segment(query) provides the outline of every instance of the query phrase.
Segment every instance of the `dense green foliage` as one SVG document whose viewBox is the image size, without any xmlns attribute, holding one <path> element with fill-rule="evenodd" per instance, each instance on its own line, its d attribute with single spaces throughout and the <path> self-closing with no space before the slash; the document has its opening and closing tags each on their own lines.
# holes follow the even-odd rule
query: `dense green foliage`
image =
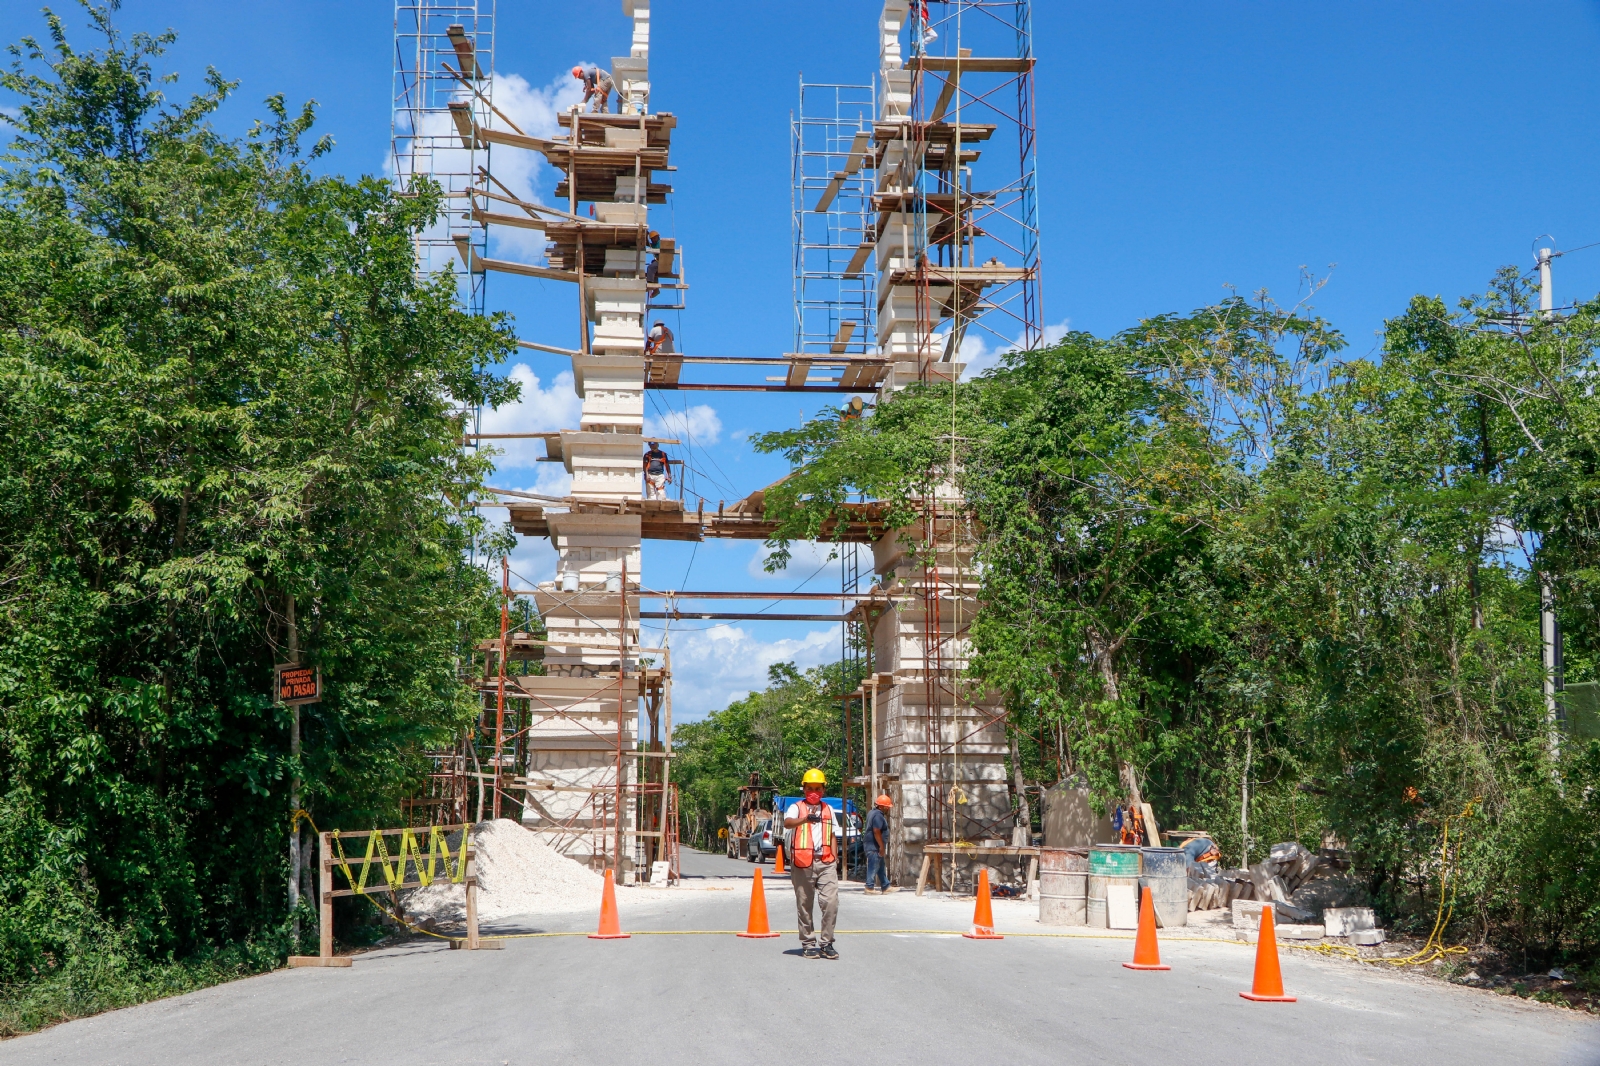
<svg viewBox="0 0 1600 1066">
<path fill-rule="evenodd" d="M 1027 779 L 1045 784 L 1080 774 L 1104 801 L 1142 793 L 1167 823 L 1211 830 L 1233 863 L 1276 840 L 1345 840 L 1393 917 L 1436 901 L 1443 820 L 1460 814 L 1450 865 L 1461 874 L 1457 915 L 1478 933 L 1587 951 L 1600 940 L 1600 830 L 1593 816 L 1600 741 L 1553 742 L 1542 693 L 1538 573 L 1552 576 L 1567 636 L 1569 681 L 1593 678 L 1600 630 L 1595 621 L 1600 401 L 1591 391 L 1600 301 L 1548 320 L 1531 313 L 1524 280 L 1508 270 L 1456 311 L 1422 296 L 1388 324 L 1381 358 L 1337 361 L 1343 338 L 1309 311 L 1235 299 L 1183 316 L 1160 316 L 1108 340 L 1077 333 L 1049 349 L 1011 354 L 1000 368 L 954 388 L 934 384 L 897 395 L 857 422 L 830 417 L 758 439 L 758 447 L 788 454 L 797 472 L 766 495 L 782 541 L 811 536 L 855 493 L 883 501 L 919 551 L 916 499 L 950 478 L 962 487 L 979 538 L 982 608 L 973 626 L 974 672 L 1005 694 Z"/>
<path fill-rule="evenodd" d="M 780 663 L 769 668 L 769 687 L 739 700 L 699 721 L 675 727 L 674 780 L 679 784 L 682 840 L 691 846 L 715 849 L 718 831 L 726 826 L 726 817 L 737 812 L 738 790 L 756 773 L 760 783 L 786 794 L 798 794 L 800 778 L 808 768 L 822 768 L 837 795 L 844 762 L 840 693 L 853 690 L 860 680 L 839 663 L 799 672 L 792 663 Z"/>
<path fill-rule="evenodd" d="M 486 462 L 459 449 L 462 409 L 509 398 L 514 388 L 488 372 L 514 346 L 507 322 L 466 315 L 449 280 L 416 278 L 411 236 L 437 216 L 437 198 L 398 199 L 385 181 L 316 176 L 306 164 L 330 145 L 302 149 L 312 110 L 292 115 L 278 98 L 246 139 L 223 138 L 207 122 L 232 87 L 213 72 L 204 91 L 178 107 L 159 93 L 152 65 L 171 37 L 120 39 L 104 10 L 89 9 L 107 44 L 96 52 L 74 51 L 53 15 L 45 44 L 24 41 L 0 83 L 14 98 L 16 135 L 0 175 L 0 902 L 0 983 L 67 981 L 75 967 L 136 973 L 147 959 L 210 958 L 220 946 L 277 937 L 284 924 L 290 777 L 305 777 L 305 804 L 324 826 L 392 822 L 420 772 L 417 749 L 454 733 L 474 709 L 455 657 L 486 618 L 492 590 L 465 554 L 477 522 L 462 507 Z M 271 704 L 272 665 L 288 657 L 292 616 L 301 659 L 321 667 L 326 698 L 304 710 L 304 759 L 290 765 L 287 709 Z"/>
</svg>

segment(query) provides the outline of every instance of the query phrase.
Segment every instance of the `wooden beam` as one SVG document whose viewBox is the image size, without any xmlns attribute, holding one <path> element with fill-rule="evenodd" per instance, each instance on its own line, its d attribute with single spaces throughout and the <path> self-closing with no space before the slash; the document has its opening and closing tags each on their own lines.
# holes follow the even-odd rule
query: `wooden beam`
<svg viewBox="0 0 1600 1066">
<path fill-rule="evenodd" d="M 953 76 L 945 79 L 944 84 L 936 101 L 928 122 L 935 123 L 940 121 L 954 98 L 958 85 L 958 78 Z M 970 59 L 971 49 L 959 49 L 962 60 Z"/>
<path fill-rule="evenodd" d="M 871 130 L 862 130 L 855 134 L 843 174 L 847 175 L 853 175 L 859 171 L 865 159 L 865 155 L 871 144 L 873 135 Z"/>
<path fill-rule="evenodd" d="M 543 220 L 535 217 L 510 215 L 490 212 L 482 210 L 474 206 L 470 212 L 470 216 L 473 220 L 483 224 L 503 225 L 543 232 L 548 224 Z"/>
<path fill-rule="evenodd" d="M 843 172 L 836 172 L 824 189 L 822 195 L 813 210 L 817 213 L 825 213 L 841 189 L 843 181 L 848 175 Z"/>
<path fill-rule="evenodd" d="M 849 620 L 847 615 L 795 614 L 719 612 L 666 611 L 662 612 L 639 612 L 638 618 L 645 619 L 686 620 L 792 621 L 805 621 L 842 622 Z"/>
<path fill-rule="evenodd" d="M 474 42 L 466 34 L 464 24 L 452 24 L 447 27 L 446 33 L 456 53 L 462 73 L 467 77 L 480 80 L 484 75 L 476 60 Z"/>
<path fill-rule="evenodd" d="M 963 55 L 958 57 L 925 56 L 914 58 L 905 65 L 909 69 L 941 72 L 982 73 L 1025 73 L 1031 71 L 1035 63 L 1034 58 L 1002 57 L 974 57 Z"/>
<path fill-rule="evenodd" d="M 860 276 L 867 259 L 875 249 L 875 244 L 864 242 L 855 251 L 845 271 L 845 277 L 851 277 Z"/>
<path fill-rule="evenodd" d="M 518 346 L 532 350 L 573 357 L 578 357 L 585 354 L 575 350 L 556 347 L 519 339 L 517 342 Z"/>
<path fill-rule="evenodd" d="M 465 148 L 471 151 L 477 147 L 477 143 L 474 137 L 474 125 L 469 104 L 462 102 L 453 102 L 448 105 L 450 115 Z"/>
<path fill-rule="evenodd" d="M 846 321 L 841 324 L 833 341 L 830 346 L 830 352 L 834 354 L 843 354 L 858 324 L 853 321 Z"/>
</svg>

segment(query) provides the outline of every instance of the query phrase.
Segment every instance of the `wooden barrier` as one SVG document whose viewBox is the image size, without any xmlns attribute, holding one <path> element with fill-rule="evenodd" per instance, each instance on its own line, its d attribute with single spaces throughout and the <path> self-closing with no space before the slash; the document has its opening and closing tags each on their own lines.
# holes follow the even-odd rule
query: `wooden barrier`
<svg viewBox="0 0 1600 1066">
<path fill-rule="evenodd" d="M 398 856 L 369 855 L 337 857 L 334 840 L 370 840 L 374 831 L 320 832 L 321 854 L 319 892 L 319 954 L 315 956 L 290 956 L 287 964 L 292 968 L 315 967 L 351 967 L 352 956 L 336 956 L 333 952 L 333 899 L 364 894 L 392 894 L 401 889 L 424 886 L 419 874 L 407 875 L 429 856 L 411 851 L 402 862 Z M 465 872 L 462 882 L 450 882 L 448 856 L 441 871 L 432 878 L 450 883 L 463 883 L 465 887 L 467 933 L 464 946 L 452 939 L 449 946 L 477 950 L 500 945 L 481 942 L 479 935 L 476 900 L 475 851 L 470 842 L 470 824 L 437 827 L 445 835 L 458 831 L 463 834 Z M 424 827 L 375 830 L 381 837 L 403 837 L 408 833 L 429 837 L 435 827 Z M 380 866 L 381 884 L 362 888 L 356 887 L 371 865 Z M 392 887 L 381 868 L 401 863 L 398 877 Z M 334 869 L 345 869 L 347 887 L 336 889 L 334 885 Z M 354 867 L 362 867 L 361 875 L 353 879 Z"/>
</svg>

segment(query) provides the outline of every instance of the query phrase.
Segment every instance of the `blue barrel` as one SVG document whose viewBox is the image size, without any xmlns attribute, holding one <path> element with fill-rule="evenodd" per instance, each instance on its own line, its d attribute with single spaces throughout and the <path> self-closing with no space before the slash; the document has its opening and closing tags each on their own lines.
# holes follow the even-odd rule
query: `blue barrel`
<svg viewBox="0 0 1600 1066">
<path fill-rule="evenodd" d="M 1184 849 L 1146 847 L 1141 849 L 1142 871 L 1139 884 L 1150 891 L 1155 911 L 1162 927 L 1173 928 L 1187 925 L 1188 901 L 1187 863 Z"/>
</svg>

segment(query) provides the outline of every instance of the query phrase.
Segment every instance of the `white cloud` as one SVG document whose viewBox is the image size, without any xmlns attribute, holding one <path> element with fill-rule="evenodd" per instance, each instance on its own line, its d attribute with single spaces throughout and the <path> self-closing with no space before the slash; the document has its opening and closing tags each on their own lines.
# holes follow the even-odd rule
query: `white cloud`
<svg viewBox="0 0 1600 1066">
<path fill-rule="evenodd" d="M 713 407 L 702 404 L 688 407 L 684 410 L 668 410 L 659 416 L 647 416 L 644 421 L 645 435 L 680 439 L 699 447 L 711 445 L 718 442 L 723 425 Z"/>
<path fill-rule="evenodd" d="M 520 74 L 496 74 L 493 86 L 493 104 L 529 137 L 551 138 L 561 134 L 557 116 L 582 100 L 582 86 L 566 71 L 554 77 L 544 88 L 535 88 Z M 534 203 L 544 203 L 539 185 L 554 175 L 543 156 L 536 152 L 520 149 L 498 148 L 494 150 L 494 175 L 520 198 Z M 543 262 L 546 242 L 542 231 L 503 226 L 491 228 L 492 255 L 539 263 Z M 518 214 L 517 208 L 501 204 L 494 209 L 499 213 Z M 504 120 L 495 115 L 495 126 L 504 128 Z"/>
<path fill-rule="evenodd" d="M 693 629 L 694 623 L 684 622 L 685 630 L 674 630 L 670 636 L 674 682 L 674 718 L 679 721 L 691 721 L 767 685 L 767 668 L 779 662 L 794 661 L 801 670 L 838 659 L 840 651 L 840 634 L 837 627 L 808 632 L 802 637 L 762 642 L 741 626 L 723 625 L 701 630 Z M 660 630 L 646 630 L 642 642 L 660 639 Z"/>
<path fill-rule="evenodd" d="M 763 568 L 772 551 L 763 544 L 756 545 L 746 568 L 749 575 L 763 580 L 781 580 L 792 583 L 805 582 L 805 592 L 828 592 L 837 590 L 840 586 L 841 559 L 829 559 L 837 547 L 828 542 L 792 542 L 790 546 L 791 557 L 787 567 L 774 573 L 769 573 Z"/>
<path fill-rule="evenodd" d="M 581 85 L 564 70 L 542 88 L 533 87 L 522 75 L 495 73 L 485 89 L 494 106 L 525 134 L 536 137 L 554 137 L 561 131 L 556 116 L 581 100 Z M 447 191 L 464 189 L 475 159 L 460 142 L 451 116 L 440 109 L 422 117 L 415 158 L 385 160 L 385 171 L 394 178 L 398 167 L 436 175 Z M 542 203 L 539 186 L 552 171 L 541 154 L 524 149 L 495 148 L 493 175 L 521 199 Z M 544 262 L 545 239 L 541 231 L 501 226 L 491 230 L 492 255 L 509 257 L 536 264 Z M 476 121 L 485 128 L 508 129 L 505 118 L 495 114 L 484 101 L 462 85 L 453 94 L 454 101 L 471 104 Z M 431 240 L 441 240 L 454 232 L 464 232 L 468 224 L 461 216 L 466 207 L 463 200 L 450 200 L 451 212 L 425 234 Z M 425 247 L 422 268 L 429 273 L 452 267 L 457 255 L 453 247 Z M 493 210 L 514 214 L 516 209 L 500 203 Z"/>
<path fill-rule="evenodd" d="M 969 331 L 963 338 L 958 359 L 966 364 L 961 380 L 966 381 L 999 365 L 1002 355 L 1021 349 L 1021 338 L 1016 338 L 1008 345 L 1000 345 L 995 338 Z M 1048 347 L 1057 343 L 1065 337 L 1070 329 L 1070 319 L 1043 327 L 1041 346 Z"/>
<path fill-rule="evenodd" d="M 519 433 L 546 432 L 577 428 L 581 417 L 581 402 L 574 389 L 574 380 L 571 371 L 560 371 L 547 388 L 541 387 L 541 380 L 526 363 L 517 363 L 507 377 L 521 385 L 521 398 L 517 401 L 483 413 L 480 433 Z M 544 443 L 533 439 L 490 442 L 504 453 L 497 460 L 497 468 L 504 469 L 534 466 L 538 457 L 545 455 Z M 560 469 L 558 464 L 541 464 L 539 480 L 545 482 L 548 469 Z"/>
</svg>

